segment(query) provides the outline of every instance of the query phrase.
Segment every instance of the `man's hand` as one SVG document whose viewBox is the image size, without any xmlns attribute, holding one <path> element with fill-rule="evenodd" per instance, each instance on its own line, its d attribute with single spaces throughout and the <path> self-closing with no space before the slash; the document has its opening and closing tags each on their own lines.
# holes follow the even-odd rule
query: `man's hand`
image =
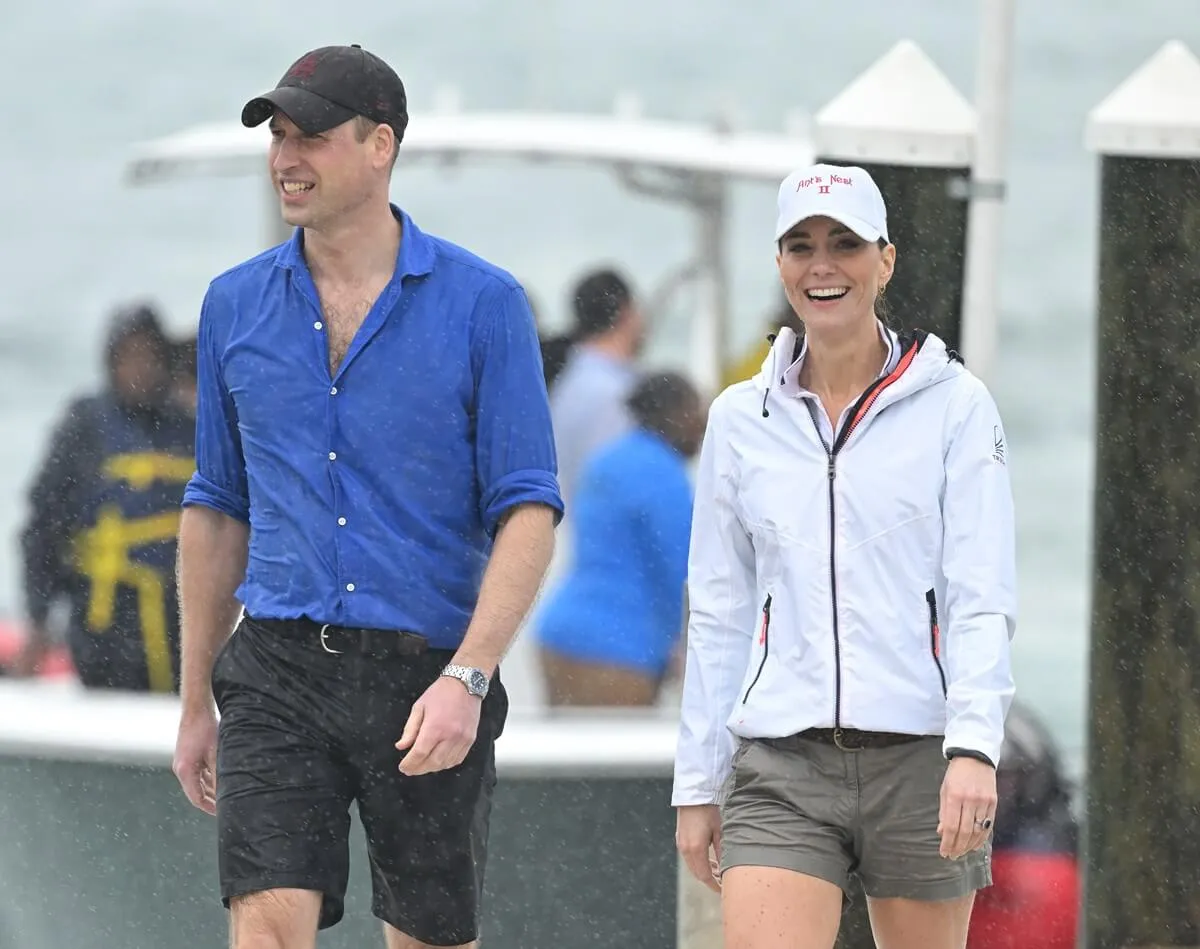
<svg viewBox="0 0 1200 949">
<path fill-rule="evenodd" d="M 407 753 L 398 767 L 402 773 L 411 776 L 436 772 L 455 767 L 465 759 L 475 740 L 481 712 L 482 700 L 468 692 L 462 682 L 449 676 L 440 676 L 415 703 L 396 748 Z"/>
<path fill-rule="evenodd" d="M 950 761 L 941 789 L 939 822 L 937 831 L 941 838 L 940 853 L 942 857 L 955 860 L 983 846 L 991 831 L 995 816 L 997 801 L 996 772 L 989 764 L 969 757 L 956 757 Z"/>
<path fill-rule="evenodd" d="M 199 712 L 185 712 L 181 719 L 172 769 L 190 802 L 196 807 L 211 815 L 215 815 L 216 791 L 216 763 L 217 725 L 215 713 L 210 709 Z"/>
<path fill-rule="evenodd" d="M 702 883 L 715 892 L 720 892 L 720 850 L 721 844 L 720 813 L 717 805 L 692 805 L 677 807 L 677 823 L 676 840 L 677 848 L 690 872 Z"/>
</svg>

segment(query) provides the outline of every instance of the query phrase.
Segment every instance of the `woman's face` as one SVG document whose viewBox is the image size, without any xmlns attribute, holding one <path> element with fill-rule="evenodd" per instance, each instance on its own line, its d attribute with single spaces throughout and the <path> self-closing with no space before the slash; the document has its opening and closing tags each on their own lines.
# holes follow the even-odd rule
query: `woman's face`
<svg viewBox="0 0 1200 949">
<path fill-rule="evenodd" d="M 777 262 L 781 279 L 790 304 L 805 325 L 806 332 L 817 333 L 848 329 L 865 320 L 874 320 L 874 304 L 880 290 L 893 275 L 895 256 L 895 246 L 867 242 L 847 227 L 829 218 L 815 217 L 798 223 L 781 239 Z"/>
</svg>

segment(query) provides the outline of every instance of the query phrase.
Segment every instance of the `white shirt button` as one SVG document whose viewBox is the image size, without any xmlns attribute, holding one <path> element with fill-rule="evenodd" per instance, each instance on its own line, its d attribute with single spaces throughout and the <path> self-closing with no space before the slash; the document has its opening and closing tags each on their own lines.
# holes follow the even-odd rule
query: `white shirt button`
<svg viewBox="0 0 1200 949">
<path fill-rule="evenodd" d="M 353 592 L 355 589 L 355 583 L 346 583 L 346 590 L 349 592 Z"/>
<path fill-rule="evenodd" d="M 323 323 L 320 321 L 316 321 L 313 325 L 314 329 L 320 331 L 323 327 Z"/>
<path fill-rule="evenodd" d="M 337 521 L 339 526 L 345 526 L 347 522 L 345 517 L 339 517 Z"/>
<path fill-rule="evenodd" d="M 330 393 L 331 395 L 336 396 L 338 393 L 338 388 L 335 386 L 331 388 Z"/>
<path fill-rule="evenodd" d="M 335 451 L 331 451 L 327 454 L 330 461 L 336 460 L 337 456 Z"/>
</svg>

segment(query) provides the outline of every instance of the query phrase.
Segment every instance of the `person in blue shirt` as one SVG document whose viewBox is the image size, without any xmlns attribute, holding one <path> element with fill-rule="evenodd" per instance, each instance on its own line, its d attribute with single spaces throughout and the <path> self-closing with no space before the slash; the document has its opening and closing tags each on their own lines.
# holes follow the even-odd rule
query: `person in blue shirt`
<svg viewBox="0 0 1200 949">
<path fill-rule="evenodd" d="M 269 168 L 285 220 L 296 228 L 292 239 L 216 277 L 206 291 L 198 327 L 196 470 L 184 494 L 179 565 L 182 611 L 182 713 L 173 768 L 192 804 L 217 817 L 220 887 L 236 949 L 315 946 L 317 932 L 340 921 L 348 875 L 349 805 L 356 801 L 369 845 L 374 914 L 383 920 L 389 948 L 476 945 L 492 788 L 495 784 L 494 743 L 504 726 L 508 706 L 497 668 L 540 587 L 562 513 L 549 411 L 533 318 L 523 289 L 509 273 L 421 229 L 389 199 L 389 179 L 408 120 L 405 89 L 392 67 L 357 46 L 314 49 L 291 66 L 274 90 L 247 102 L 241 115 L 246 127 L 270 122 Z"/>
<path fill-rule="evenodd" d="M 574 562 L 562 582 L 542 607 L 536 626 L 542 667 L 551 705 L 621 706 L 652 705 L 657 697 L 682 630 L 692 499 L 686 464 L 698 451 L 703 436 L 705 417 L 699 396 L 688 380 L 671 373 L 649 375 L 636 385 L 626 402 L 635 427 L 598 451 L 583 469 L 573 507 Z"/>
</svg>

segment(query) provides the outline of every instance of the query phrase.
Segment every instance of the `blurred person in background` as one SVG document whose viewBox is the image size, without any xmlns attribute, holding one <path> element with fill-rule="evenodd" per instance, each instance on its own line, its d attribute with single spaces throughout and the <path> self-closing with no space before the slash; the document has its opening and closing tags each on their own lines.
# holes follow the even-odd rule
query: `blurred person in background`
<svg viewBox="0 0 1200 949">
<path fill-rule="evenodd" d="M 692 384 L 678 374 L 655 373 L 638 383 L 626 402 L 635 427 L 603 447 L 585 464 L 579 479 L 574 507 L 573 562 L 562 582 L 542 606 L 535 628 L 549 703 L 554 706 L 647 706 L 655 703 L 682 630 L 692 493 L 686 466 L 698 450 L 704 427 L 704 408 Z"/>
<path fill-rule="evenodd" d="M 645 339 L 645 322 L 628 281 L 613 269 L 601 269 L 586 274 L 573 289 L 574 341 L 550 397 L 557 453 L 560 486 L 568 510 L 567 521 L 571 521 L 571 498 L 582 468 L 597 449 L 628 430 L 633 424 L 626 401 L 638 377 L 636 363 Z"/>
<path fill-rule="evenodd" d="M 196 408 L 197 390 L 197 341 L 194 335 L 172 342 L 171 375 L 172 379 L 171 394 L 173 401 L 189 415 L 194 417 Z"/>
<path fill-rule="evenodd" d="M 539 308 L 534 299 L 530 296 L 530 305 L 537 329 L 545 384 L 548 392 L 552 391 L 576 341 L 574 331 L 555 333 L 547 328 L 542 321 Z"/>
<path fill-rule="evenodd" d="M 555 385 L 565 366 L 576 343 L 576 339 L 573 333 L 550 333 L 540 337 L 539 341 L 546 385 L 549 393 L 553 393 Z"/>
<path fill-rule="evenodd" d="M 66 641 L 78 676 L 86 687 L 174 693 L 178 687 L 178 629 L 175 568 L 179 505 L 194 465 L 194 423 L 171 400 L 171 346 L 153 307 L 139 303 L 116 312 L 108 333 L 106 352 L 107 385 L 102 392 L 73 401 L 56 427 L 29 494 L 29 511 L 22 534 L 28 637 L 13 671 L 22 676 L 34 673 L 55 638 L 48 624 L 57 603 L 66 606 Z"/>
</svg>

